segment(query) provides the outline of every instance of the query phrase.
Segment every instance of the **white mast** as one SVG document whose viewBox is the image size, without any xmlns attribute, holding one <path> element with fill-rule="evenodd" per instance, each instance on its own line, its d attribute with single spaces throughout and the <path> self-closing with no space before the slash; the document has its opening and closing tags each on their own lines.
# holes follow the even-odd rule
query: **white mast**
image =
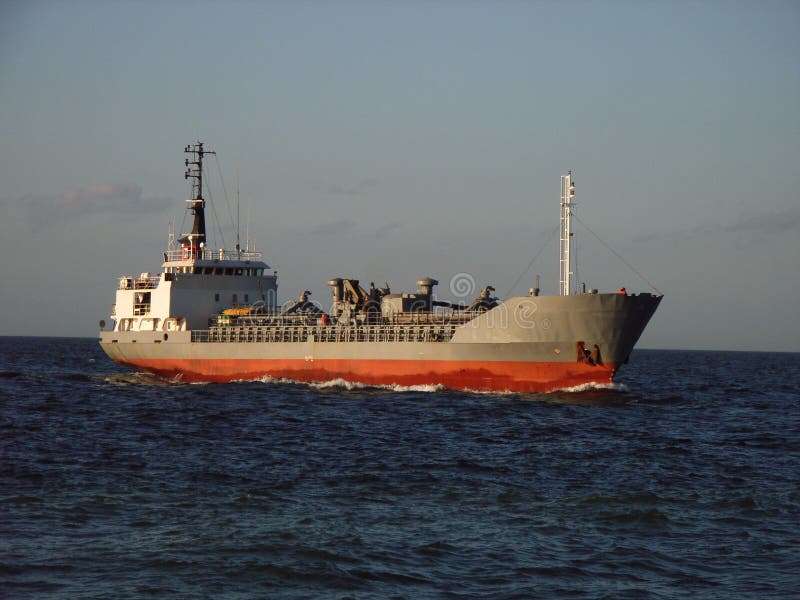
<svg viewBox="0 0 800 600">
<path fill-rule="evenodd" d="M 571 239 L 573 234 L 571 225 L 572 211 L 575 205 L 573 201 L 575 193 L 575 187 L 570 169 L 567 174 L 561 176 L 560 229 L 560 282 L 559 295 L 568 297 L 571 293 L 571 277 L 573 273 L 571 269 Z"/>
</svg>

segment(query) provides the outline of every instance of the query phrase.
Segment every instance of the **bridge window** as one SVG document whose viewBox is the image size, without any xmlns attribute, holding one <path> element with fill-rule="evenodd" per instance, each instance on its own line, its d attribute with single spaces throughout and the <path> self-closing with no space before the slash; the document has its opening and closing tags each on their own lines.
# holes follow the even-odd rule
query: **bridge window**
<svg viewBox="0 0 800 600">
<path fill-rule="evenodd" d="M 223 273 L 223 268 L 221 267 L 216 267 L 215 270 L 215 275 L 222 275 Z"/>
<path fill-rule="evenodd" d="M 225 268 L 225 275 L 229 276 L 232 275 L 233 275 L 233 268 L 229 267 Z"/>
<path fill-rule="evenodd" d="M 219 293 L 215 293 L 214 298 L 215 302 L 219 302 L 220 298 L 220 294 Z"/>
</svg>

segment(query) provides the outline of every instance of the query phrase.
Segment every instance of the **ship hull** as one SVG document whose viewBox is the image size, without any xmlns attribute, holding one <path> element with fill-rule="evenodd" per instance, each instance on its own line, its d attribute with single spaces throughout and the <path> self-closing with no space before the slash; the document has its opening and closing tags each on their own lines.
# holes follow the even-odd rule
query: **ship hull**
<svg viewBox="0 0 800 600">
<path fill-rule="evenodd" d="M 289 379 L 300 382 L 322 382 L 340 379 L 349 382 L 380 386 L 442 386 L 455 389 L 503 392 L 547 392 L 589 384 L 606 384 L 611 382 L 618 368 L 617 364 L 590 365 L 585 363 L 493 361 L 488 363 L 479 361 L 413 360 L 374 360 L 335 359 L 310 361 L 302 359 L 150 359 L 119 361 L 132 368 L 187 382 L 225 382 L 257 379 L 265 377 Z"/>
<path fill-rule="evenodd" d="M 307 329 L 303 341 L 262 341 L 245 328 L 225 330 L 226 341 L 213 341 L 203 332 L 115 332 L 101 332 L 101 346 L 112 359 L 129 367 L 188 382 L 222 382 L 258 379 L 266 376 L 313 383 L 338 379 L 371 385 L 436 386 L 481 391 L 546 392 L 594 383 L 609 384 L 630 353 L 662 298 L 646 294 L 632 297 L 607 294 L 566 297 L 512 298 L 496 308 L 457 328 L 451 339 L 445 342 L 417 341 L 335 341 L 320 327 Z M 600 351 L 597 360 L 589 360 L 579 348 L 596 348 Z"/>
</svg>

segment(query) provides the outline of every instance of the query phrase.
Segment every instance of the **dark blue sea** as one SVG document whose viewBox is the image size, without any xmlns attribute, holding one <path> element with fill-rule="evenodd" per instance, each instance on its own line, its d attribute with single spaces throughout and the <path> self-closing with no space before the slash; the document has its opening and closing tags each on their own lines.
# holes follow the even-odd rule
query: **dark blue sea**
<svg viewBox="0 0 800 600">
<path fill-rule="evenodd" d="M 12 598 L 659 598 L 798 598 L 800 592 L 800 354 L 636 350 L 613 388 L 547 395 L 512 395 L 308 385 L 272 381 L 200 385 L 177 384 L 131 373 L 107 360 L 94 339 L 0 338 L 0 596 Z"/>
</svg>

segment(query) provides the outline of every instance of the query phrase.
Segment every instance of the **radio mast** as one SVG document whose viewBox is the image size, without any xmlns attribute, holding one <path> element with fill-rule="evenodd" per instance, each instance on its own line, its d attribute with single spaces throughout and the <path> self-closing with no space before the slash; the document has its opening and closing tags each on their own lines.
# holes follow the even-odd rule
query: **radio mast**
<svg viewBox="0 0 800 600">
<path fill-rule="evenodd" d="M 192 231 L 187 237 L 188 245 L 181 240 L 186 255 L 191 258 L 197 258 L 201 255 L 200 248 L 205 246 L 207 242 L 206 237 L 205 215 L 204 211 L 205 203 L 202 193 L 203 189 L 202 183 L 203 175 L 203 157 L 207 154 L 214 154 L 216 152 L 205 150 L 202 141 L 195 144 L 187 145 L 183 151 L 192 158 L 185 158 L 185 164 L 186 170 L 184 174 L 185 179 L 193 179 L 192 186 L 192 198 L 186 200 L 194 216 Z"/>
<path fill-rule="evenodd" d="M 559 296 L 571 296 L 572 260 L 571 254 L 572 224 L 572 211 L 574 206 L 575 186 L 570 169 L 567 174 L 561 176 L 560 227 L 560 279 Z"/>
</svg>

